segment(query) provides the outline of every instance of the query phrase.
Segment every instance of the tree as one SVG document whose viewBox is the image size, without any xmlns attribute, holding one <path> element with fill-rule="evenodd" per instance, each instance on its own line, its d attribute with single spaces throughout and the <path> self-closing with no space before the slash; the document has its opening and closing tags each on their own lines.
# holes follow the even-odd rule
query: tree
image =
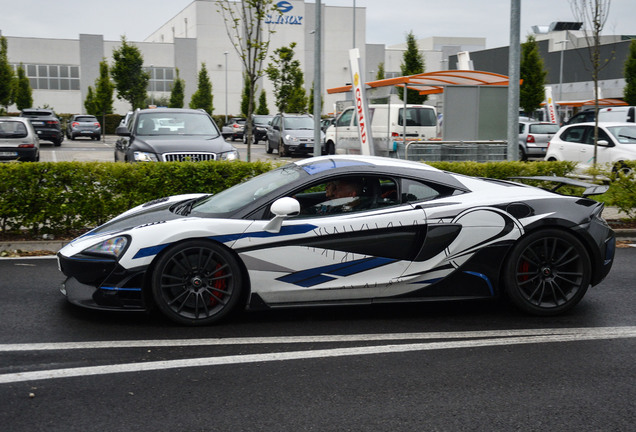
<svg viewBox="0 0 636 432">
<path fill-rule="evenodd" d="M 384 62 L 379 62 L 377 72 L 375 78 L 376 80 L 380 80 L 385 79 L 385 67 Z"/>
<path fill-rule="evenodd" d="M 205 63 L 202 63 L 198 76 L 198 86 L 196 91 L 192 95 L 189 107 L 193 109 L 204 109 L 208 114 L 212 115 L 214 109 L 213 104 L 212 86 Z"/>
<path fill-rule="evenodd" d="M 7 40 L 4 36 L 0 36 L 0 107 L 4 107 L 4 111 L 8 110 L 8 106 L 12 103 L 12 84 L 14 77 L 13 70 L 8 60 L 8 47 Z"/>
<path fill-rule="evenodd" d="M 113 113 L 113 98 L 114 86 L 110 78 L 108 62 L 104 58 L 100 63 L 100 75 L 95 82 L 95 100 L 94 100 L 96 115 L 104 116 Z"/>
<path fill-rule="evenodd" d="M 96 110 L 95 99 L 95 94 L 92 86 L 89 86 L 87 91 L 87 95 L 85 101 L 84 100 L 84 105 L 86 112 L 87 113 L 95 116 L 99 115 L 99 113 L 97 109 Z"/>
<path fill-rule="evenodd" d="M 547 73 L 544 69 L 544 64 L 542 59 L 539 54 L 537 43 L 534 37 L 531 35 L 527 37 L 526 42 L 522 44 L 521 49 L 520 77 L 523 83 L 520 89 L 520 105 L 527 116 L 531 116 L 534 111 L 540 107 L 545 98 L 545 91 L 544 86 Z"/>
<path fill-rule="evenodd" d="M 275 102 L 279 112 L 295 112 L 304 111 L 306 97 L 303 86 L 304 82 L 304 77 L 301 69 L 299 60 L 294 59 L 294 49 L 297 43 L 293 42 L 287 47 L 281 47 L 275 50 L 271 58 L 274 63 L 269 63 L 265 72 L 274 85 Z"/>
<path fill-rule="evenodd" d="M 179 73 L 179 69 L 177 67 L 176 72 L 176 77 L 173 83 L 170 96 L 170 100 L 168 106 L 171 108 L 183 108 L 184 104 L 185 94 L 185 84 L 184 80 L 180 77 Z"/>
<path fill-rule="evenodd" d="M 113 50 L 113 55 L 114 63 L 111 72 L 118 93 L 117 97 L 130 103 L 132 110 L 143 107 L 147 94 L 147 86 L 151 76 L 143 70 L 143 58 L 139 49 L 135 46 L 127 43 L 125 36 L 121 36 L 122 43 L 119 49 Z"/>
<path fill-rule="evenodd" d="M 402 76 L 406 76 L 418 74 L 425 72 L 425 66 L 424 59 L 418 48 L 416 39 L 412 31 L 407 34 L 406 43 L 407 47 L 403 54 L 403 60 L 400 66 L 401 74 Z M 416 104 L 420 104 L 426 101 L 428 97 L 427 95 L 420 95 L 417 90 L 407 90 L 407 103 Z M 400 87 L 398 87 L 398 93 L 401 100 L 404 100 L 403 94 L 404 90 Z"/>
<path fill-rule="evenodd" d="M 266 94 L 264 90 L 261 90 L 261 92 L 259 98 L 259 104 L 257 109 L 256 110 L 256 114 L 259 115 L 267 115 L 269 114 L 269 110 L 267 104 Z"/>
<path fill-rule="evenodd" d="M 624 100 L 631 106 L 636 105 L 636 39 L 633 39 L 630 44 L 628 57 L 625 64 L 624 69 L 624 76 L 626 83 L 624 90 Z"/>
<path fill-rule="evenodd" d="M 226 0 L 217 0 L 219 12 L 223 15 L 228 36 L 243 65 L 244 73 L 248 76 L 249 88 L 249 101 L 246 126 L 247 132 L 247 161 L 251 161 L 251 148 L 253 131 L 252 116 L 254 109 L 253 101 L 256 90 L 256 81 L 263 76 L 263 62 L 266 58 L 268 53 L 271 35 L 273 31 L 266 22 L 267 15 L 281 14 L 273 0 L 244 0 L 237 2 Z"/>
<path fill-rule="evenodd" d="M 18 110 L 22 111 L 24 109 L 30 108 L 33 104 L 32 91 L 28 77 L 26 75 L 22 62 L 18 67 L 17 72 L 17 77 L 14 81 L 15 83 L 14 92 L 14 96 L 13 98 Z"/>
<path fill-rule="evenodd" d="M 241 102 L 241 114 L 247 118 L 250 102 L 250 90 L 249 77 L 244 73 L 244 83 Z M 252 106 L 256 106 L 253 98 L 251 101 Z M 252 98 L 255 96 L 256 86 L 252 95 Z"/>
<path fill-rule="evenodd" d="M 584 24 L 585 39 L 588 47 L 588 52 L 590 63 L 590 69 L 594 86 L 595 112 L 594 141 L 593 166 L 596 170 L 598 147 L 598 137 L 599 85 L 598 87 L 600 71 L 608 65 L 611 58 L 601 59 L 601 33 L 607 20 L 609 13 L 610 0 L 570 0 L 573 14 L 576 20 Z"/>
</svg>

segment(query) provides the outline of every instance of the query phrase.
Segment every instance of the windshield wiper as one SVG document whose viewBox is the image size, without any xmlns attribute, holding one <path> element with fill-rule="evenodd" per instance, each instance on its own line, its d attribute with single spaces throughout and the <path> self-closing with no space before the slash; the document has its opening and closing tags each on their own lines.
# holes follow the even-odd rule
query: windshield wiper
<svg viewBox="0 0 636 432">
<path fill-rule="evenodd" d="M 629 139 L 636 140 L 636 137 L 631 136 L 627 135 L 619 135 L 619 138 L 625 138 Z"/>
</svg>

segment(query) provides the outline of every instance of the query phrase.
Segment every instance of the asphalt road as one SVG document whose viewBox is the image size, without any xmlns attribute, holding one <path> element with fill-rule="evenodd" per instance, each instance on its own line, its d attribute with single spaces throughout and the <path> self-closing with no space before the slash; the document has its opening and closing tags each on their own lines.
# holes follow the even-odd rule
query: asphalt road
<svg viewBox="0 0 636 432">
<path fill-rule="evenodd" d="M 634 289 L 636 248 L 618 249 L 614 269 L 602 284 L 592 289 L 572 312 L 562 317 L 540 318 L 525 316 L 499 302 L 446 303 L 303 309 L 240 313 L 225 323 L 203 328 L 182 328 L 153 315 L 86 311 L 67 304 L 57 287 L 63 279 L 54 259 L 0 259 L 0 430 L 15 431 L 466 431 L 633 431 L 636 394 L 636 322 Z"/>
</svg>

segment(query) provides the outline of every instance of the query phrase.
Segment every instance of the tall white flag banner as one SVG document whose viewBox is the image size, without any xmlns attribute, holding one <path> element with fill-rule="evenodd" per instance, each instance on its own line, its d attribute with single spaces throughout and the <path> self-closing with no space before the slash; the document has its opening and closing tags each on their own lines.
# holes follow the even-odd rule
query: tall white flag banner
<svg viewBox="0 0 636 432">
<path fill-rule="evenodd" d="M 552 90 L 551 86 L 546 86 L 545 89 L 546 106 L 547 108 L 549 121 L 554 124 L 558 124 L 559 123 L 555 106 L 552 94 Z"/>
<path fill-rule="evenodd" d="M 355 109 L 358 122 L 358 130 L 361 146 L 361 155 L 374 155 L 374 148 L 371 130 L 370 118 L 368 114 L 368 108 L 365 91 L 365 85 L 364 81 L 361 77 L 360 70 L 360 56 L 358 48 L 349 50 L 350 56 L 350 66 L 352 77 L 352 82 L 353 98 L 356 109 Z"/>
</svg>

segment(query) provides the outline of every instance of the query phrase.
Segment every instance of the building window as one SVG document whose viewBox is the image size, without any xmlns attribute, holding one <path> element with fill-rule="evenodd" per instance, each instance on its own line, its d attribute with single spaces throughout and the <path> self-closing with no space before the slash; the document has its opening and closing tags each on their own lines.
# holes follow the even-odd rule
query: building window
<svg viewBox="0 0 636 432">
<path fill-rule="evenodd" d="M 148 84 L 147 91 L 152 92 L 167 92 L 171 91 L 173 83 L 175 73 L 174 72 L 174 68 L 168 67 L 153 67 L 144 67 L 144 71 L 148 73 L 150 77 Z"/>
<path fill-rule="evenodd" d="M 23 67 L 29 80 L 32 90 L 79 90 L 80 86 L 79 73 L 79 66 L 58 65 L 25 64 Z M 16 73 L 17 71 L 19 64 L 11 65 Z"/>
</svg>

